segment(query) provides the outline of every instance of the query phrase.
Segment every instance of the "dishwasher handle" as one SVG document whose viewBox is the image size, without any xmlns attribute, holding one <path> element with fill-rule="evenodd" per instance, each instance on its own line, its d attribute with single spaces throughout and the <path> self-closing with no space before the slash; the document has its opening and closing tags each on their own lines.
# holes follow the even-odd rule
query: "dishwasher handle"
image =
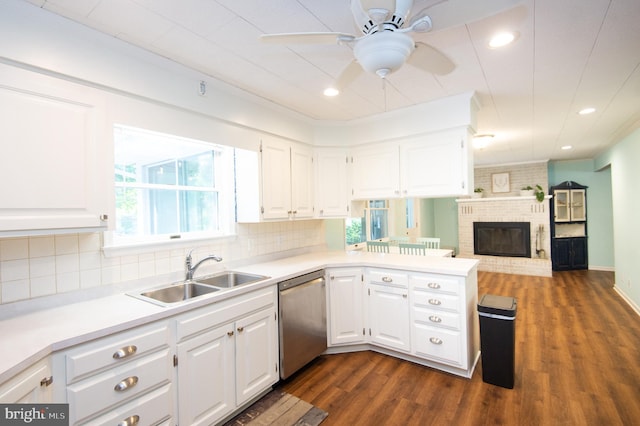
<svg viewBox="0 0 640 426">
<path fill-rule="evenodd" d="M 308 284 L 311 282 L 322 281 L 324 284 L 324 270 L 321 270 L 306 274 L 278 283 L 279 292 L 285 290 L 304 284 Z"/>
</svg>

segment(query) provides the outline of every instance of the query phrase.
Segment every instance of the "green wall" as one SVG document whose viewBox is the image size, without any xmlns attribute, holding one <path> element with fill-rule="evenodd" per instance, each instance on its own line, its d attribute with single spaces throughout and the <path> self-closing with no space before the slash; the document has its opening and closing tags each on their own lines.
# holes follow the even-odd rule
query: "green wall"
<svg viewBox="0 0 640 426">
<path fill-rule="evenodd" d="M 595 159 L 595 167 L 599 169 L 609 167 L 611 176 L 611 190 L 613 217 L 613 250 L 616 278 L 616 287 L 619 291 L 633 306 L 640 314 L 640 269 L 637 265 L 640 261 L 640 245 L 638 241 L 640 237 L 640 222 L 637 215 L 640 210 L 640 199 L 632 187 L 640 182 L 640 128 L 636 130 L 607 151 Z"/>
<path fill-rule="evenodd" d="M 548 178 L 550 187 L 566 181 L 573 181 L 588 187 L 587 192 L 587 222 L 589 269 L 614 270 L 614 256 L 613 215 L 611 170 L 608 166 L 597 172 L 594 160 L 576 160 L 574 161 L 550 161 L 548 168 Z"/>
</svg>

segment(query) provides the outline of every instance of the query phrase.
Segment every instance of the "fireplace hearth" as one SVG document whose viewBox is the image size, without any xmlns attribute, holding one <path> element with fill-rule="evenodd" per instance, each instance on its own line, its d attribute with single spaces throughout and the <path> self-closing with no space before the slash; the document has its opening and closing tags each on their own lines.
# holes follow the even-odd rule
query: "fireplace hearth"
<svg viewBox="0 0 640 426">
<path fill-rule="evenodd" d="M 530 222 L 473 222 L 474 248 L 474 254 L 479 255 L 517 257 L 531 258 L 530 229 Z"/>
</svg>

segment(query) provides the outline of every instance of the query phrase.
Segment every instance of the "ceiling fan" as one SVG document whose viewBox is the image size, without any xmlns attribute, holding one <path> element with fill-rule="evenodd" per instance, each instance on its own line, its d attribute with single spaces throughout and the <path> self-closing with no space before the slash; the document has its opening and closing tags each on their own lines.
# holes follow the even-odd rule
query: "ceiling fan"
<svg viewBox="0 0 640 426">
<path fill-rule="evenodd" d="M 383 78 L 396 71 L 406 62 L 428 72 L 440 75 L 449 74 L 455 67 L 454 63 L 444 54 L 426 43 L 414 41 L 410 34 L 428 32 L 471 22 L 487 17 L 514 6 L 523 0 L 441 0 L 415 1 L 425 6 L 416 13 L 410 14 L 415 0 L 350 0 L 350 8 L 356 25 L 362 35 L 358 36 L 340 32 L 321 32 L 266 34 L 259 36 L 264 43 L 291 44 L 352 44 L 355 58 L 342 72 L 333 86 L 338 90 L 344 88 L 360 74 L 363 70 Z"/>
</svg>

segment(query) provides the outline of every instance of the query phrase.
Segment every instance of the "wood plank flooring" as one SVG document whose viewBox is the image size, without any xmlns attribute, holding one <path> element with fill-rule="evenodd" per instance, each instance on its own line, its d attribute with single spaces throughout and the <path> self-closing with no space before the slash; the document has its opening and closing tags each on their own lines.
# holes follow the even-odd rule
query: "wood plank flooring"
<svg viewBox="0 0 640 426">
<path fill-rule="evenodd" d="M 280 385 L 282 389 L 330 413 L 321 426 L 347 425 L 640 425 L 640 318 L 613 289 L 614 273 L 594 271 L 569 271 L 556 273 L 550 278 L 480 272 L 478 296 L 486 293 L 516 297 L 518 301 L 516 321 L 516 361 L 514 389 L 507 389 L 482 382 L 482 366 L 479 362 L 471 379 L 465 379 L 370 351 L 321 357 Z"/>
</svg>

